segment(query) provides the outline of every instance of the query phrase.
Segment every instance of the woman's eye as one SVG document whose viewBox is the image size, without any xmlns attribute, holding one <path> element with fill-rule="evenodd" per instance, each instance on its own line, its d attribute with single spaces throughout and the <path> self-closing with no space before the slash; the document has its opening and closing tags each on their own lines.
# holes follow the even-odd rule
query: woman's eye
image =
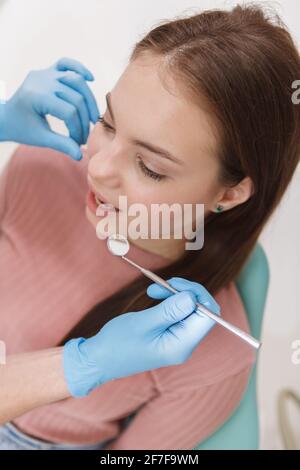
<svg viewBox="0 0 300 470">
<path fill-rule="evenodd" d="M 161 181 L 162 179 L 166 178 L 166 175 L 162 175 L 155 172 L 149 169 L 140 158 L 139 156 L 138 158 L 138 164 L 141 169 L 145 175 L 157 181 Z M 109 130 L 114 131 L 114 128 L 107 123 L 103 117 L 103 116 L 98 117 L 98 122 L 100 122 L 104 128 Z"/>
<path fill-rule="evenodd" d="M 138 158 L 138 164 L 141 169 L 145 175 L 152 178 L 157 181 L 159 181 L 167 177 L 165 176 L 167 175 L 162 175 L 155 172 L 154 172 L 148 168 L 140 158 L 139 156 Z"/>
<path fill-rule="evenodd" d="M 103 126 L 105 128 L 111 130 L 115 130 L 104 120 L 103 116 L 101 116 L 98 118 L 98 122 L 100 122 Z"/>
</svg>

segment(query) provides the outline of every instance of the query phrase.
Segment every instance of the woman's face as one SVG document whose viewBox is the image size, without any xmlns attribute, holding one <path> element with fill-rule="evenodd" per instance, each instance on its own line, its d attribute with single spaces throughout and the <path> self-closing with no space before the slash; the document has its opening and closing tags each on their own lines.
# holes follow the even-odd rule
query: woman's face
<svg viewBox="0 0 300 470">
<path fill-rule="evenodd" d="M 87 144 L 88 170 L 88 179 L 94 189 L 115 206 L 119 208 L 119 196 L 123 195 L 127 196 L 127 207 L 134 203 L 142 203 L 151 214 L 151 204 L 188 204 L 194 203 L 204 204 L 204 215 L 215 209 L 219 187 L 217 177 L 219 169 L 219 163 L 217 157 L 217 141 L 213 129 L 213 124 L 211 116 L 183 96 L 172 81 L 171 93 L 164 87 L 158 73 L 159 60 L 149 56 L 135 60 L 128 65 L 107 98 L 109 105 L 102 116 L 109 127 L 100 122 L 95 125 L 89 136 Z M 183 249 L 186 239 L 151 239 L 151 221 L 149 217 L 149 239 L 130 240 L 136 245 L 170 258 L 176 258 Z M 96 227 L 100 219 L 86 206 L 86 217 Z M 145 146 L 141 142 L 157 147 L 169 153 L 172 157 L 168 158 Z M 128 216 L 128 223 L 137 217 Z"/>
</svg>

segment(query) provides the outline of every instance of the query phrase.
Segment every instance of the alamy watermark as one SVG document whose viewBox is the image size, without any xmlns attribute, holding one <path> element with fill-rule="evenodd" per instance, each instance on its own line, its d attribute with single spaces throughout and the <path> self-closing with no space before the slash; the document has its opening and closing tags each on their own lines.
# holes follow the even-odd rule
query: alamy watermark
<svg viewBox="0 0 300 470">
<path fill-rule="evenodd" d="M 175 239 L 194 240 L 185 244 L 185 250 L 198 250 L 202 248 L 204 243 L 204 204 L 198 204 L 186 203 L 188 204 L 173 203 L 170 205 L 166 203 L 157 204 L 153 203 L 149 207 L 142 203 L 134 203 L 127 206 L 127 196 L 119 196 L 119 211 L 109 204 L 100 204 L 95 214 L 101 218 L 97 225 L 96 231 L 98 239 L 104 239 L 113 233 L 118 233 L 123 236 L 135 240 L 139 238 L 144 239 Z"/>
<path fill-rule="evenodd" d="M 0 340 L 0 365 L 6 364 L 6 345 L 4 341 Z"/>
<path fill-rule="evenodd" d="M 293 104 L 297 104 L 296 105 L 300 104 L 300 80 L 295 80 L 294 82 L 293 80 L 292 87 L 293 89 L 297 89 L 292 93 L 292 100 Z"/>
<path fill-rule="evenodd" d="M 297 339 L 293 341 L 291 346 L 294 351 L 293 352 L 291 358 L 292 363 L 295 365 L 300 365 L 300 339 Z"/>
</svg>

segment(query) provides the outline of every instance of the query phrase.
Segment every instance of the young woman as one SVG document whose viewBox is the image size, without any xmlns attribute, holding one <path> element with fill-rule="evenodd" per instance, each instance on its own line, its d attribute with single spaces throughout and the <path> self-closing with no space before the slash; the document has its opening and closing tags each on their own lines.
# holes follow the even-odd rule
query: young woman
<svg viewBox="0 0 300 470">
<path fill-rule="evenodd" d="M 118 312 L 136 311 L 155 304 L 145 291 L 149 282 L 121 259 L 114 257 L 107 251 L 105 241 L 95 238 L 95 229 L 99 220 L 85 199 L 88 185 L 116 207 L 120 195 L 127 195 L 128 207 L 137 201 L 149 207 L 154 203 L 201 203 L 205 205 L 205 240 L 202 250 L 185 250 L 184 239 L 132 240 L 131 259 L 167 278 L 175 275 L 202 283 L 216 298 L 225 319 L 249 331 L 246 315 L 234 283 L 251 252 L 265 224 L 282 198 L 299 161 L 300 147 L 300 108 L 292 102 L 292 84 L 300 75 L 300 57 L 291 37 L 278 17 L 270 18 L 257 6 L 237 6 L 231 11 L 209 11 L 161 24 L 147 34 L 134 48 L 128 66 L 107 97 L 108 108 L 89 136 L 85 158 L 77 165 L 49 150 L 20 146 L 11 158 L 6 181 L 5 198 L 6 204 L 2 221 L 1 257 L 2 261 L 0 330 L 11 354 L 42 349 L 60 347 L 72 338 L 92 336 Z M 246 388 L 255 358 L 252 348 L 217 326 L 199 345 L 185 364 L 162 368 L 107 382 L 82 398 L 66 397 L 28 411 L 1 428 L 3 447 L 32 448 L 92 447 L 110 449 L 192 449 L 227 420 L 239 403 Z M 127 426 L 125 418 L 133 414 L 133 419 Z"/>
</svg>

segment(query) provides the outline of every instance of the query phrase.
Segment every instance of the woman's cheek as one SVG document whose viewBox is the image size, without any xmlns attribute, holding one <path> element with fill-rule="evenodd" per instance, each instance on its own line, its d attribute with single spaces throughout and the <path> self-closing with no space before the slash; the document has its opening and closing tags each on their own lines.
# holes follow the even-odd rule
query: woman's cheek
<svg viewBox="0 0 300 470">
<path fill-rule="evenodd" d="M 98 152 L 99 148 L 99 138 L 97 138 L 97 124 L 93 129 L 89 135 L 86 146 L 87 148 L 87 153 L 89 157 L 90 158 Z"/>
</svg>

